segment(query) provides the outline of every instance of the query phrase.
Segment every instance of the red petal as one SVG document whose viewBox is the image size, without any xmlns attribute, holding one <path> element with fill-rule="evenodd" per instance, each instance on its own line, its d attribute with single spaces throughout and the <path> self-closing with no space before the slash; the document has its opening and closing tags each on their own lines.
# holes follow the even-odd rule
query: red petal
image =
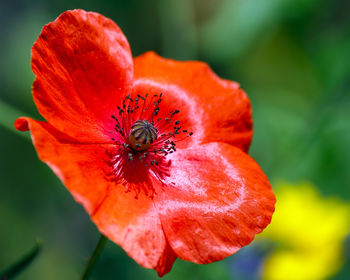
<svg viewBox="0 0 350 280">
<path fill-rule="evenodd" d="M 133 193 L 125 193 L 126 187 L 113 183 L 105 178 L 108 171 L 108 165 L 105 161 L 106 151 L 114 147 L 109 144 L 78 144 L 75 139 L 60 132 L 47 123 L 27 118 L 21 118 L 16 121 L 15 127 L 20 128 L 28 127 L 31 132 L 34 145 L 41 160 L 47 163 L 64 184 L 78 202 L 82 204 L 102 233 L 118 244 L 137 262 L 144 267 L 156 269 L 161 276 L 167 273 L 171 268 L 175 260 L 176 256 L 169 246 L 162 229 L 158 215 L 151 198 L 147 197 L 141 192 L 137 200 Z"/>
<path fill-rule="evenodd" d="M 16 120 L 15 126 L 17 129 L 26 128 L 30 129 L 32 136 L 33 143 L 41 160 L 48 164 L 49 166 L 67 187 L 77 201 L 82 204 L 89 214 L 93 213 L 99 206 L 105 197 L 109 184 L 104 178 L 105 175 L 104 170 L 106 165 L 103 161 L 106 149 L 111 145 L 85 144 L 80 144 L 73 138 L 57 130 L 47 122 L 38 121 L 28 118 L 23 117 Z"/>
<path fill-rule="evenodd" d="M 122 95 L 128 91 L 133 79 L 133 62 L 128 42 L 121 30 L 113 21 L 96 13 L 80 10 L 66 11 L 54 21 L 45 26 L 32 49 L 32 68 L 36 78 L 33 87 L 34 100 L 42 116 L 55 127 L 61 131 L 78 139 L 82 142 L 95 142 L 104 138 L 110 139 L 106 135 L 114 123 L 111 119 L 111 115 L 116 112 L 116 106 L 122 101 Z"/>
<path fill-rule="evenodd" d="M 213 142 L 225 142 L 233 145 L 245 151 L 247 151 L 251 141 L 252 133 L 252 122 L 250 102 L 244 91 L 240 89 L 238 84 L 234 82 L 221 79 L 216 75 L 212 71 L 206 63 L 192 61 L 182 62 L 162 58 L 151 51 L 134 59 L 135 78 L 150 80 L 154 82 L 171 86 L 176 86 L 178 89 L 187 94 L 188 98 L 198 103 L 205 113 L 202 117 L 205 133 L 202 143 Z"/>
<path fill-rule="evenodd" d="M 161 277 L 170 271 L 173 265 L 173 264 L 177 258 L 177 256 L 170 246 L 168 242 L 166 242 L 166 246 L 165 250 L 156 267 L 155 268 L 155 269 L 158 273 L 159 277 Z"/>
<path fill-rule="evenodd" d="M 160 83 L 146 79 L 138 79 L 134 81 L 133 95 L 140 94 L 142 95 L 149 94 L 149 100 L 152 95 L 158 95 L 162 92 L 162 100 L 159 105 L 159 112 L 156 118 L 164 119 L 169 116 L 170 112 L 177 109 L 181 112 L 175 115 L 172 124 L 176 120 L 180 121 L 181 130 L 187 130 L 187 132 L 177 136 L 176 140 L 185 138 L 185 140 L 177 142 L 177 148 L 185 148 L 189 145 L 197 144 L 203 141 L 205 131 L 203 128 L 205 125 L 203 119 L 204 112 L 201 105 L 203 105 L 198 103 L 199 102 L 186 92 L 177 87 L 177 86 Z M 194 137 L 187 137 L 186 136 L 190 132 L 194 132 Z M 170 132 L 168 131 L 160 131 L 160 134 Z M 171 126 L 169 131 L 174 131 L 173 126 Z"/>
<path fill-rule="evenodd" d="M 164 232 L 174 252 L 182 259 L 197 263 L 208 263 L 220 260 L 234 253 L 244 246 L 249 244 L 257 233 L 261 232 L 270 222 L 274 210 L 275 198 L 268 180 L 254 160 L 237 148 L 227 144 L 219 143 L 211 143 L 185 150 L 180 150 L 171 156 L 172 164 L 167 187 L 156 196 L 156 206 L 158 210 Z"/>
<path fill-rule="evenodd" d="M 147 268 L 152 268 L 156 269 L 160 275 L 163 275 L 171 269 L 172 265 L 176 258 L 175 254 L 170 250 L 162 230 L 158 214 L 153 204 L 152 198 L 146 197 L 142 191 L 136 200 L 133 192 L 125 193 L 125 186 L 119 185 L 111 188 L 107 197 L 97 212 L 91 218 L 96 224 L 101 232 L 123 248 L 129 255 L 141 265 Z"/>
</svg>

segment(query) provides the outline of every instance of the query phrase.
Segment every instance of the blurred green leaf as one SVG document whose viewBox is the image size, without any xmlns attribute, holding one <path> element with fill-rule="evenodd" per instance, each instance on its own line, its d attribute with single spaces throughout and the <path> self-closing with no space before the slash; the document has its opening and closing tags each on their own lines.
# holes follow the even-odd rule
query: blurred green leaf
<svg viewBox="0 0 350 280">
<path fill-rule="evenodd" d="M 170 57 L 174 59 L 188 59 L 192 60 L 196 58 L 197 54 L 197 38 L 196 27 L 194 23 L 194 9 L 192 1 L 184 0 L 163 0 L 158 2 L 159 18 L 160 16 L 162 35 L 162 55 L 166 57 Z M 176 38 L 173 34 L 177 34 Z"/>
<path fill-rule="evenodd" d="M 258 42 L 266 39 L 269 35 L 278 25 L 281 22 L 287 18 L 299 16 L 309 10 L 314 9 L 316 4 L 322 0 L 229 0 L 221 1 L 221 7 L 215 16 L 201 27 L 202 48 L 207 52 L 212 59 L 221 61 L 242 55 L 243 52 L 246 52 L 253 47 Z"/>
<path fill-rule="evenodd" d="M 30 138 L 29 134 L 21 132 L 15 129 L 14 124 L 15 120 L 19 117 L 27 115 L 18 110 L 5 103 L 0 100 L 0 125 L 21 136 L 29 140 L 30 140 Z"/>
<path fill-rule="evenodd" d="M 12 279 L 14 278 L 31 264 L 31 263 L 38 255 L 41 249 L 41 244 L 37 241 L 36 245 L 35 246 L 29 253 L 24 256 L 17 262 L 10 267 L 6 269 L 1 273 L 0 274 L 0 279 L 3 280 Z"/>
</svg>

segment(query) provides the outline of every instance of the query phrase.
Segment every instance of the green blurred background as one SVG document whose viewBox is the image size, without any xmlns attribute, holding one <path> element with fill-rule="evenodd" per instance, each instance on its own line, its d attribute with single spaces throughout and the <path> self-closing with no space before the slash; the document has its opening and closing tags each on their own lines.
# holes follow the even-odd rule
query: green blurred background
<svg viewBox="0 0 350 280">
<path fill-rule="evenodd" d="M 0 0 L 0 235 L 0 271 L 9 266 L 34 246 L 36 238 L 43 242 L 43 249 L 32 265 L 19 275 L 18 280 L 33 279 L 79 279 L 84 266 L 98 239 L 99 233 L 81 206 L 77 204 L 47 166 L 39 161 L 27 134 L 21 134 L 13 130 L 13 122 L 17 116 L 27 115 L 39 118 L 30 91 L 34 76 L 30 67 L 30 50 L 42 27 L 66 10 L 77 8 L 98 12 L 116 21 L 128 38 L 134 57 L 151 49 L 165 57 L 181 60 L 199 60 L 207 62 L 219 76 L 239 82 L 252 100 L 255 132 L 250 152 L 266 173 L 275 187 L 275 182 L 282 180 L 297 184 L 302 181 L 308 181 L 316 185 L 322 198 L 339 197 L 345 205 L 350 201 L 350 0 L 149 0 L 84 0 Z M 177 260 L 172 271 L 163 278 L 167 280 L 188 279 L 261 279 L 266 252 L 262 254 L 260 248 L 265 246 L 263 241 L 254 241 L 252 245 L 224 261 L 208 265 L 197 265 Z M 156 272 L 140 267 L 115 244 L 108 242 L 91 279 L 156 279 Z M 349 258 L 350 252 L 349 240 L 344 239 L 340 266 L 328 279 L 350 279 Z M 247 262 L 246 266 L 239 264 L 243 261 Z"/>
</svg>

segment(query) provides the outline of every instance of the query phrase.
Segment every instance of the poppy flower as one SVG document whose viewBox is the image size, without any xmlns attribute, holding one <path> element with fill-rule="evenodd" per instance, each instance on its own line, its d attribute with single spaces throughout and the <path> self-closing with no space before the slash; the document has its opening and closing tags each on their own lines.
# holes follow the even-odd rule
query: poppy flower
<svg viewBox="0 0 350 280">
<path fill-rule="evenodd" d="M 176 258 L 202 264 L 220 260 L 234 253 L 247 244 L 269 224 L 274 210 L 275 198 L 267 178 L 247 152 L 252 136 L 252 122 L 250 101 L 238 84 L 218 78 L 205 63 L 197 62 L 181 62 L 162 58 L 151 51 L 133 59 L 127 39 L 117 25 L 111 20 L 97 13 L 75 10 L 65 12 L 54 21 L 45 26 L 32 49 L 32 68 L 36 77 L 32 90 L 35 103 L 45 122 L 23 117 L 16 120 L 15 127 L 21 131 L 30 130 L 33 142 L 40 159 L 48 165 L 64 184 L 77 202 L 81 203 L 101 232 L 111 240 L 118 244 L 138 263 L 144 267 L 155 269 L 161 277 L 170 270 Z"/>
</svg>

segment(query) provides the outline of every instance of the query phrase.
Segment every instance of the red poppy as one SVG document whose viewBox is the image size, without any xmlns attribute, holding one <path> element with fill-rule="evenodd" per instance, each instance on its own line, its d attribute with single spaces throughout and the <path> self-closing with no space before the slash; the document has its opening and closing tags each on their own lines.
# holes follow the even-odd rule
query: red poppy
<svg viewBox="0 0 350 280">
<path fill-rule="evenodd" d="M 202 264 L 220 260 L 234 253 L 247 244 L 269 224 L 274 210 L 275 198 L 268 180 L 257 164 L 246 153 L 252 137 L 251 105 L 247 96 L 237 83 L 221 79 L 214 74 L 206 64 L 199 62 L 181 62 L 162 58 L 150 52 L 133 59 L 127 39 L 115 23 L 97 13 L 75 10 L 63 13 L 59 18 L 45 26 L 32 49 L 32 68 L 36 77 L 33 87 L 34 100 L 39 111 L 46 121 L 39 121 L 24 117 L 17 119 L 15 126 L 20 131 L 30 130 L 34 146 L 41 160 L 48 164 L 78 202 L 82 204 L 102 233 L 119 245 L 140 265 L 157 270 L 160 277 L 170 270 L 176 258 Z"/>
</svg>

